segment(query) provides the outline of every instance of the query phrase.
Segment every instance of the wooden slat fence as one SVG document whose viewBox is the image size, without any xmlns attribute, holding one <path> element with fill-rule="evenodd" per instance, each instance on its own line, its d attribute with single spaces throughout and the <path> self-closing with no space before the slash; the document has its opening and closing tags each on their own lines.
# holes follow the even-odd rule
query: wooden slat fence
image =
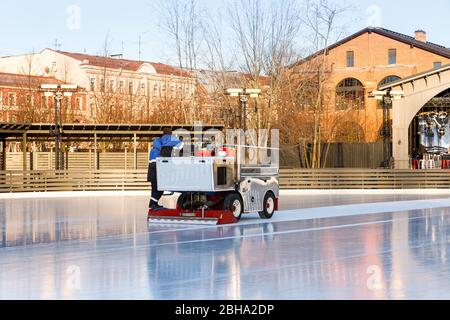
<svg viewBox="0 0 450 320">
<path fill-rule="evenodd" d="M 316 170 L 296 169 L 280 169 L 280 188 L 285 189 L 445 189 L 450 188 L 450 170 L 429 170 L 425 171 L 415 170 L 380 170 L 352 169 Z M 0 193 L 11 192 L 64 191 L 76 191 L 149 190 L 149 185 L 146 179 L 146 170 L 108 170 L 75 170 L 55 171 L 51 170 L 17 171 L 0 171 Z"/>
</svg>

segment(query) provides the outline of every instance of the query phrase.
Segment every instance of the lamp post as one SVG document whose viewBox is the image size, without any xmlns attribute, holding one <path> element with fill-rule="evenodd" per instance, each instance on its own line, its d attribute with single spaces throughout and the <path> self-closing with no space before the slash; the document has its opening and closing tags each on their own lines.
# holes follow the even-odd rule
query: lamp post
<svg viewBox="0 0 450 320">
<path fill-rule="evenodd" d="M 383 117 L 383 127 L 380 133 L 383 138 L 383 146 L 384 158 L 382 166 L 386 168 L 391 167 L 392 151 L 392 128 L 390 122 L 391 120 L 390 111 L 392 108 L 392 100 L 401 100 L 404 96 L 404 91 L 393 91 L 390 89 L 383 91 L 373 91 L 369 94 L 369 98 L 370 98 L 382 101 Z"/>
<path fill-rule="evenodd" d="M 247 104 L 249 98 L 257 98 L 261 93 L 261 89 L 251 89 L 247 88 L 243 89 L 239 88 L 230 88 L 225 90 L 225 95 L 232 97 L 239 97 L 239 103 L 240 101 L 239 108 L 239 128 L 243 128 L 245 133 L 247 129 Z"/>
<path fill-rule="evenodd" d="M 73 93 L 78 92 L 78 86 L 70 84 L 43 84 L 40 89 L 44 92 L 45 97 L 54 97 L 55 112 L 54 123 L 54 128 L 50 129 L 50 135 L 55 137 L 55 170 L 63 170 L 64 166 L 61 160 L 61 145 L 63 132 L 62 128 L 61 103 L 64 97 L 69 97 L 73 95 Z"/>
</svg>

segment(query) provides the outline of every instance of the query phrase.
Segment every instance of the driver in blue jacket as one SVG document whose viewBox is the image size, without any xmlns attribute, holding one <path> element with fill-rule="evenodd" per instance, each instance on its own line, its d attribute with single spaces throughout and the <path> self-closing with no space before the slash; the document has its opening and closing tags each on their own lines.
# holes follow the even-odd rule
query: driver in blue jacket
<svg viewBox="0 0 450 320">
<path fill-rule="evenodd" d="M 161 149 L 164 147 L 174 147 L 180 144 L 180 140 L 172 135 L 172 130 L 169 128 L 163 128 L 163 136 L 154 140 L 150 153 L 149 158 L 149 165 L 148 170 L 147 181 L 151 183 L 151 188 L 152 190 L 151 195 L 151 199 L 149 205 L 149 209 L 156 210 L 164 208 L 158 204 L 158 202 L 162 196 L 164 192 L 158 190 L 157 180 L 156 159 L 161 156 Z"/>
</svg>

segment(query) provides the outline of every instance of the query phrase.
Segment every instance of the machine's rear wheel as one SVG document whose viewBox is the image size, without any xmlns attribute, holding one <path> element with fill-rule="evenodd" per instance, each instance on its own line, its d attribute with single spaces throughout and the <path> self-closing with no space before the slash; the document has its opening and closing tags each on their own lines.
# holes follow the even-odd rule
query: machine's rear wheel
<svg viewBox="0 0 450 320">
<path fill-rule="evenodd" d="M 275 211 L 275 198 L 274 194 L 270 191 L 268 192 L 267 192 L 264 198 L 263 205 L 263 211 L 259 212 L 259 216 L 263 219 L 271 219 Z"/>
<path fill-rule="evenodd" d="M 244 210 L 243 202 L 242 202 L 241 198 L 238 194 L 234 193 L 231 193 L 226 196 L 224 200 L 224 210 L 228 210 L 232 211 L 234 217 L 240 220 L 241 217 Z"/>
</svg>

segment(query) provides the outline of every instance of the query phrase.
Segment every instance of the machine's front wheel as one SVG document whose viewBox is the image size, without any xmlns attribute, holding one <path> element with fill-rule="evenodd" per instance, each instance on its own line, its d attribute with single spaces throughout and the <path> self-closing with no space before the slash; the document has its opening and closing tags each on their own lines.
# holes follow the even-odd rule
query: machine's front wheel
<svg viewBox="0 0 450 320">
<path fill-rule="evenodd" d="M 268 192 L 267 192 L 264 198 L 263 205 L 263 211 L 259 212 L 259 216 L 263 219 L 271 219 L 275 211 L 275 198 L 274 194 L 270 191 Z"/>
<path fill-rule="evenodd" d="M 187 195 L 186 193 L 181 193 L 177 201 L 177 208 L 181 209 L 185 209 L 185 206 Z"/>
<path fill-rule="evenodd" d="M 243 213 L 244 209 L 243 203 L 240 196 L 239 195 L 235 193 L 231 193 L 226 196 L 224 200 L 224 209 L 232 211 L 233 216 L 239 220 L 240 220 L 241 217 Z"/>
</svg>

